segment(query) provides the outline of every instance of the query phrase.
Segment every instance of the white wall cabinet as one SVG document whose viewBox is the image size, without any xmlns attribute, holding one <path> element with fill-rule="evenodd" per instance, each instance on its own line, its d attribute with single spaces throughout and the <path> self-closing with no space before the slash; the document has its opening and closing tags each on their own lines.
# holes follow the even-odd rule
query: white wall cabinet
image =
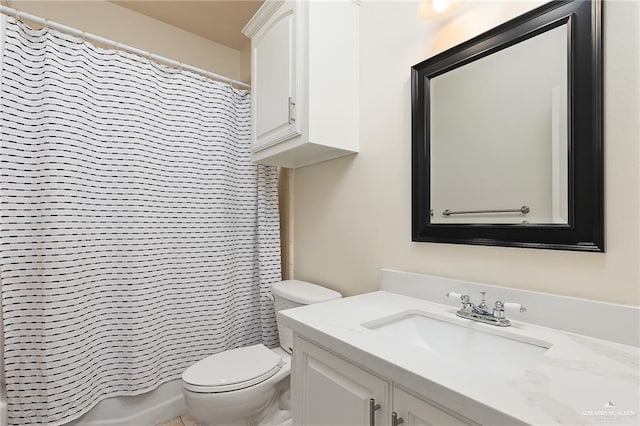
<svg viewBox="0 0 640 426">
<path fill-rule="evenodd" d="M 296 12 L 296 2 L 286 2 L 270 17 L 252 39 L 252 73 L 253 79 L 252 150 L 256 152 L 301 134 L 300 127 L 300 121 L 295 118 L 295 100 L 297 100 L 297 60 L 296 20 L 298 16 Z"/>
<path fill-rule="evenodd" d="M 294 339 L 294 350 L 292 376 L 292 403 L 294 425 L 307 426 L 333 425 L 368 426 L 400 426 L 450 425 L 454 426 L 475 424 L 424 399 L 419 398 L 397 386 L 390 380 L 376 375 L 296 335 Z M 371 412 L 371 400 L 380 406 Z"/>
<path fill-rule="evenodd" d="M 252 161 L 260 163 L 296 168 L 358 152 L 359 124 L 359 7 L 358 2 L 349 0 L 322 2 L 267 0 L 242 31 L 251 39 L 252 75 Z"/>
</svg>

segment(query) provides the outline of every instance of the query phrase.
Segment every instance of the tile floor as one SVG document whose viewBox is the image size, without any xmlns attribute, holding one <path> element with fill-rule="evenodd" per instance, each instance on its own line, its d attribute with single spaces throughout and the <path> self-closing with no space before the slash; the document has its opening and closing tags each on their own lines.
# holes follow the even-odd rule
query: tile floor
<svg viewBox="0 0 640 426">
<path fill-rule="evenodd" d="M 155 426 L 197 426 L 197 421 L 193 417 L 188 414 L 184 414 L 180 416 L 162 423 Z"/>
</svg>

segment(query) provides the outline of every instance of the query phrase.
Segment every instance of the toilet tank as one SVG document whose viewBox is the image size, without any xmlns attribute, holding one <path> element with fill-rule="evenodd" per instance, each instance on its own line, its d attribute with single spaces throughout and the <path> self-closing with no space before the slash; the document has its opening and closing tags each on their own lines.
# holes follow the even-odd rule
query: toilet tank
<svg viewBox="0 0 640 426">
<path fill-rule="evenodd" d="M 281 310 L 338 299 L 342 297 L 340 293 L 312 283 L 298 280 L 285 280 L 272 285 L 272 292 L 274 299 L 274 306 L 276 312 Z M 277 322 L 280 345 L 287 353 L 292 353 L 292 330 L 281 324 L 279 320 Z"/>
</svg>

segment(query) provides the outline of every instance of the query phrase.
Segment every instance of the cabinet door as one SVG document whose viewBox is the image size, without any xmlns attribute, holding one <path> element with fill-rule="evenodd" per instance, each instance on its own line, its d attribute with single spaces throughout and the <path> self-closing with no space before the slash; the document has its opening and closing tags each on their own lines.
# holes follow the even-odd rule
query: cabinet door
<svg viewBox="0 0 640 426">
<path fill-rule="evenodd" d="M 293 416 L 294 424 L 308 426 L 331 426 L 389 425 L 390 417 L 390 383 L 300 338 L 296 338 L 294 349 L 294 368 L 292 372 L 294 387 L 292 391 L 293 401 Z M 374 404 L 380 404 L 380 408 L 374 411 L 373 420 L 370 416 L 370 399 L 374 399 Z"/>
<path fill-rule="evenodd" d="M 264 25 L 252 39 L 252 131 L 252 151 L 254 152 L 291 138 L 300 134 L 300 127 L 296 112 L 295 104 L 297 100 L 297 63 L 298 59 L 297 46 L 297 5 L 293 2 L 285 2 L 278 10 Z"/>
<path fill-rule="evenodd" d="M 467 425 L 469 424 L 424 400 L 417 398 L 401 389 L 394 386 L 393 391 L 393 411 L 397 413 L 398 418 L 402 418 L 401 426 L 420 426 L 443 425 Z"/>
</svg>

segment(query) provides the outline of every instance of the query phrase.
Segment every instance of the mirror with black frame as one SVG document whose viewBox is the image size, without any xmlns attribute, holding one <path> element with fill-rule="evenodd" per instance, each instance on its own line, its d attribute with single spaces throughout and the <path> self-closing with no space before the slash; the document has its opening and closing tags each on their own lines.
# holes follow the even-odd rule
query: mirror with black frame
<svg viewBox="0 0 640 426">
<path fill-rule="evenodd" d="M 603 217 L 603 167 L 601 125 L 601 2 L 576 0 L 551 2 L 412 67 L 412 136 L 413 150 L 412 191 L 413 241 L 511 246 L 604 252 Z"/>
</svg>

